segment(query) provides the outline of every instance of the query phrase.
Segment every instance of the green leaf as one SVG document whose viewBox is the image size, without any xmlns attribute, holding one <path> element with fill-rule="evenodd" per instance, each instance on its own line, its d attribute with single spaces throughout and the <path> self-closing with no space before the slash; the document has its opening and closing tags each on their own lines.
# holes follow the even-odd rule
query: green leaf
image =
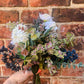
<svg viewBox="0 0 84 84">
<path fill-rule="evenodd" d="M 24 60 L 24 65 L 28 64 L 26 63 L 28 62 Z"/>
<path fill-rule="evenodd" d="M 71 68 L 71 66 L 69 62 L 68 64 L 68 68 Z"/>
<path fill-rule="evenodd" d="M 19 55 L 21 59 L 23 59 L 24 61 L 25 58 L 26 57 L 22 55 L 21 52 L 18 52 L 17 55 Z"/>
<path fill-rule="evenodd" d="M 83 65 L 81 61 L 78 65 L 78 67 L 83 67 L 81 66 Z"/>
<path fill-rule="evenodd" d="M 66 64 L 65 61 L 62 65 L 63 68 L 66 68 Z"/>
<path fill-rule="evenodd" d="M 33 46 L 33 42 L 31 38 L 31 33 L 29 36 L 29 45 L 32 46 Z"/>
<path fill-rule="evenodd" d="M 59 62 L 57 65 L 57 69 L 60 69 L 61 68 L 61 64 Z"/>
<path fill-rule="evenodd" d="M 72 63 L 74 64 L 75 63 L 75 59 Z"/>
<path fill-rule="evenodd" d="M 46 30 L 43 35 L 45 37 L 48 35 L 52 28 L 51 28 L 47 30 Z"/>
<path fill-rule="evenodd" d="M 29 42 L 30 41 L 26 41 L 26 44 L 25 45 L 27 50 L 28 50 Z"/>
<path fill-rule="evenodd" d="M 21 55 L 20 56 L 21 59 L 25 59 L 25 56 Z"/>
<path fill-rule="evenodd" d="M 76 67 L 75 63 L 74 65 L 73 63 L 73 69 L 77 68 Z"/>
</svg>

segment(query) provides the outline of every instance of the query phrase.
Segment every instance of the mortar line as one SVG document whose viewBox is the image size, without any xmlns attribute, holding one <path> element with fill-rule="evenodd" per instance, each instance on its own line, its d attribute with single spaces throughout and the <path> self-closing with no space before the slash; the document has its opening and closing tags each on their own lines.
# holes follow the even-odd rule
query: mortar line
<svg viewBox="0 0 84 84">
<path fill-rule="evenodd" d="M 29 0 L 27 0 L 28 8 L 29 6 Z"/>
<path fill-rule="evenodd" d="M 50 84 L 52 84 L 52 78 L 50 78 Z"/>
<path fill-rule="evenodd" d="M 30 7 L 29 5 L 28 7 L 12 7 L 10 8 L 10 7 L 0 7 L 0 10 L 4 10 L 5 9 L 5 10 L 24 10 L 25 9 L 25 10 L 32 10 L 33 9 L 33 10 L 36 10 L 36 9 L 50 9 L 50 8 L 62 8 L 63 9 L 63 8 L 73 8 L 74 9 L 74 8 L 83 8 L 84 7 L 84 4 L 73 4 L 71 3 L 71 5 L 70 6 L 46 6 L 46 7 Z M 29 1 L 29 0 L 28 0 Z M 29 3 L 29 2 L 28 3 Z"/>
<path fill-rule="evenodd" d="M 1 65 L 1 76 L 3 76 L 3 72 L 2 67 Z"/>
<path fill-rule="evenodd" d="M 56 22 L 57 25 L 69 25 L 80 24 L 84 24 L 84 21 L 80 22 L 74 22 L 76 21 L 72 22 L 63 22 L 59 23 L 61 22 Z M 0 24 L 0 27 L 5 26 L 6 26 L 6 23 L 2 24 Z M 32 25 L 32 23 L 23 23 L 26 25 Z M 22 11 L 19 12 L 22 13 Z M 20 15 L 19 19 L 21 17 Z"/>
</svg>

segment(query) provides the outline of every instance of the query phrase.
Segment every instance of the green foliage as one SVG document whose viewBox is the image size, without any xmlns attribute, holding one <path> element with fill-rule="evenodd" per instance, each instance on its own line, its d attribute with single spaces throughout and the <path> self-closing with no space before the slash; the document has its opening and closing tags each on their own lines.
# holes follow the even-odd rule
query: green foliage
<svg viewBox="0 0 84 84">
<path fill-rule="evenodd" d="M 25 60 L 25 56 L 22 55 L 21 52 L 18 52 L 17 55 L 19 55 L 21 59 Z"/>
<path fill-rule="evenodd" d="M 44 32 L 42 37 L 45 37 L 50 34 L 48 33 L 50 32 L 52 28 L 50 28 Z"/>
<path fill-rule="evenodd" d="M 77 64 L 77 66 L 78 68 L 83 67 L 84 67 L 84 64 L 81 62 Z"/>
<path fill-rule="evenodd" d="M 81 62 L 77 64 L 75 63 L 69 63 L 63 62 L 62 65 L 63 68 L 66 68 L 68 64 L 68 68 L 70 68 L 72 66 L 74 70 L 76 67 L 81 68 L 79 67 L 84 67 L 84 64 Z"/>
<path fill-rule="evenodd" d="M 70 48 L 74 46 L 74 35 L 70 33 L 67 33 L 66 38 L 62 39 L 62 43 L 64 43 L 64 46 L 62 47 L 69 48 Z"/>
<path fill-rule="evenodd" d="M 69 69 L 70 67 L 71 69 L 71 64 L 69 63 L 67 63 Z"/>
<path fill-rule="evenodd" d="M 33 46 L 33 42 L 31 38 L 31 33 L 29 36 L 29 46 Z"/>
</svg>

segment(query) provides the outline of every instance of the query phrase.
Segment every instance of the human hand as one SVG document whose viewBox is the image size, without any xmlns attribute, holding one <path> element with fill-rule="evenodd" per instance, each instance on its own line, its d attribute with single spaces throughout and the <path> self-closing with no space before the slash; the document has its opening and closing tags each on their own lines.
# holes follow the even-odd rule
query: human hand
<svg viewBox="0 0 84 84">
<path fill-rule="evenodd" d="M 4 83 L 5 84 L 22 84 L 20 83 L 24 84 L 22 83 L 24 82 L 30 78 L 32 75 L 33 77 L 33 75 L 32 71 L 27 71 L 27 70 L 23 72 L 21 69 L 20 71 L 19 71 L 15 73 L 7 79 Z"/>
</svg>

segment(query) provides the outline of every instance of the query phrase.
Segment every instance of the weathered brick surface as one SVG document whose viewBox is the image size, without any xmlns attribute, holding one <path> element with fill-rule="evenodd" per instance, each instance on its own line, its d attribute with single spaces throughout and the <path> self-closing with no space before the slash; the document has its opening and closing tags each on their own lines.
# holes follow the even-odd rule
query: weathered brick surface
<svg viewBox="0 0 84 84">
<path fill-rule="evenodd" d="M 41 84 L 50 84 L 50 78 L 44 78 L 46 77 L 39 79 L 41 80 Z M 33 82 L 30 78 L 30 81 L 29 79 L 22 84 L 33 84 Z M 29 81 L 28 82 L 28 80 L 29 80 Z"/>
<path fill-rule="evenodd" d="M 80 21 L 84 21 L 84 9 L 82 8 L 72 8 L 74 9 L 70 8 L 61 8 L 63 9 L 57 8 L 59 9 L 54 8 L 52 12 L 52 16 L 53 16 L 55 21 L 58 22 L 70 22 L 77 21 L 75 22 Z"/>
<path fill-rule="evenodd" d="M 79 81 L 76 79 L 68 79 L 66 78 L 62 79 L 64 78 L 57 79 L 53 78 L 52 83 L 53 84 L 79 84 Z"/>
<path fill-rule="evenodd" d="M 3 77 L 4 76 L 9 76 L 13 74 L 15 72 L 11 70 L 12 69 L 7 68 L 4 66 L 2 66 Z"/>
<path fill-rule="evenodd" d="M 80 63 L 81 61 L 84 65 L 84 52 L 83 51 L 79 51 L 78 53 L 77 51 L 78 56 L 78 60 L 77 58 L 76 63 Z"/>
<path fill-rule="evenodd" d="M 84 68 L 80 68 L 76 67 L 77 68 L 73 69 L 72 65 L 71 68 L 69 68 L 67 67 L 62 69 L 62 76 L 83 76 L 84 70 Z"/>
<path fill-rule="evenodd" d="M 5 47 L 8 47 L 9 43 L 10 45 L 11 40 L 6 40 L 5 43 Z"/>
<path fill-rule="evenodd" d="M 0 77 L 1 75 L 1 66 L 0 68 Z"/>
<path fill-rule="evenodd" d="M 5 11 L 0 10 L 0 24 L 6 23 L 10 21 L 14 22 L 13 21 L 15 22 L 19 20 L 19 15 L 18 11 L 7 11 L 3 10 Z"/>
<path fill-rule="evenodd" d="M 0 50 L 4 44 L 4 41 L 2 40 L 0 40 Z"/>
<path fill-rule="evenodd" d="M 70 5 L 70 1 L 72 0 L 30 0 L 30 6 L 35 7 L 50 6 L 69 6 Z"/>
<path fill-rule="evenodd" d="M 63 36 L 65 36 L 67 32 L 71 32 L 76 36 L 84 36 L 84 24 L 74 24 L 72 25 L 61 25 L 60 30 L 60 34 Z"/>
<path fill-rule="evenodd" d="M 0 55 L 0 65 L 3 64 L 5 63 L 1 60 L 3 56 L 4 55 Z"/>
<path fill-rule="evenodd" d="M 83 78 L 79 78 L 79 84 L 84 84 L 84 76 Z"/>
<path fill-rule="evenodd" d="M 4 27 L 0 27 L 0 38 L 6 38 L 4 39 L 11 38 L 11 32 L 8 28 Z"/>
<path fill-rule="evenodd" d="M 38 19 L 37 18 L 40 12 L 41 13 L 48 13 L 48 10 L 44 9 L 40 9 L 38 10 L 25 10 L 23 11 L 21 16 L 22 22 L 27 23 L 32 23 L 34 19 Z"/>
<path fill-rule="evenodd" d="M 40 76 L 50 76 L 49 70 L 47 68 L 46 70 L 42 70 L 40 74 Z"/>
<path fill-rule="evenodd" d="M 84 39 L 82 38 L 79 38 L 75 39 L 74 49 L 75 48 L 77 50 L 84 50 Z"/>
<path fill-rule="evenodd" d="M 50 84 L 50 79 L 48 78 L 41 78 L 41 84 Z"/>
<path fill-rule="evenodd" d="M 0 0 L 0 7 L 23 7 L 28 6 L 28 4 L 27 0 Z"/>
<path fill-rule="evenodd" d="M 0 84 L 3 84 L 4 82 L 7 78 L 3 77 L 0 77 Z"/>
<path fill-rule="evenodd" d="M 73 0 L 73 3 L 80 4 L 84 4 L 84 0 Z"/>
<path fill-rule="evenodd" d="M 42 70 L 40 74 L 40 76 L 51 76 L 49 70 L 47 69 L 43 70 Z M 62 69 L 58 70 L 56 74 L 53 74 L 53 76 L 60 76 L 61 74 L 61 70 Z"/>
</svg>

